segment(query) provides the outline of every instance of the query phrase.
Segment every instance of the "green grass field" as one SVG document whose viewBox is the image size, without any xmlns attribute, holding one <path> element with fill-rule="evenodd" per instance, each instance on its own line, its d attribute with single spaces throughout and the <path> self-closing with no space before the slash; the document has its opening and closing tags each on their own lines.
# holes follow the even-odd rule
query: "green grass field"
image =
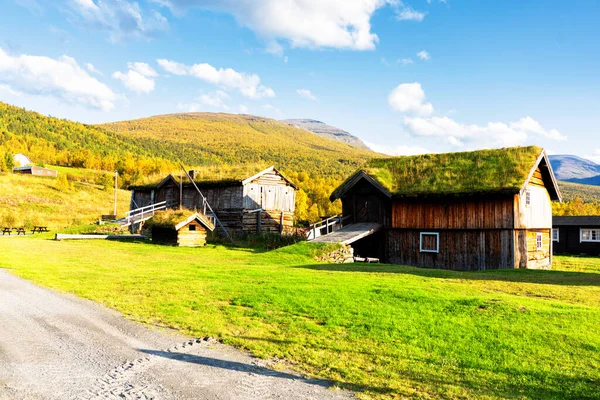
<svg viewBox="0 0 600 400">
<path fill-rule="evenodd" d="M 561 399 L 600 399 L 600 258 L 555 257 L 554 271 L 455 272 L 383 265 L 332 265 L 316 263 L 309 255 L 311 246 L 304 243 L 272 251 L 213 246 L 191 249 L 133 243 L 94 241 L 55 242 L 44 236 L 0 239 L 0 266 L 46 287 L 88 298 L 118 310 L 137 321 L 160 326 L 168 326 L 195 336 L 209 335 L 222 338 L 224 342 L 248 349 L 258 356 L 284 358 L 293 368 L 355 391 L 362 397 L 402 398 Z"/>
</svg>

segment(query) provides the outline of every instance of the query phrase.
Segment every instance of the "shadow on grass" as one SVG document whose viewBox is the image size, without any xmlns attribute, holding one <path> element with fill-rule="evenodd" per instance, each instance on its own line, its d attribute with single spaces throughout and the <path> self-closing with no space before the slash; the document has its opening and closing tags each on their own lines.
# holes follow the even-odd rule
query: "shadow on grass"
<svg viewBox="0 0 600 400">
<path fill-rule="evenodd" d="M 409 275 L 438 279 L 494 281 L 572 286 L 600 286 L 600 273 L 586 272 L 575 272 L 544 270 L 529 270 L 525 269 L 503 270 L 471 271 L 457 271 L 411 267 L 399 265 L 377 264 L 317 264 L 294 266 L 290 268 L 308 269 L 321 271 L 385 273 Z"/>
<path fill-rule="evenodd" d="M 383 394 L 393 393 L 392 389 L 354 385 L 333 380 L 314 379 L 305 377 L 299 374 L 287 373 L 251 364 L 221 359 L 181 353 L 160 351 L 145 349 L 137 349 L 140 351 L 147 354 L 183 362 L 245 373 L 250 373 L 280 379 L 301 381 L 307 384 L 318 386 L 325 388 L 336 387 L 357 391 L 368 391 Z"/>
</svg>

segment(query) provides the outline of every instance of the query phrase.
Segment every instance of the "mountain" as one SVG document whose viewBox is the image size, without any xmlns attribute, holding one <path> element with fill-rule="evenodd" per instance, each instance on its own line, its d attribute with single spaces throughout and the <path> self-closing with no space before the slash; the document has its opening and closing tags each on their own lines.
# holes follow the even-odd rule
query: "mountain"
<svg viewBox="0 0 600 400">
<path fill-rule="evenodd" d="M 343 130 L 320 121 L 309 119 L 287 119 L 281 121 L 291 126 L 309 131 L 326 138 L 336 140 L 350 145 L 359 148 L 370 150 L 360 139 Z"/>
<path fill-rule="evenodd" d="M 284 171 L 306 172 L 318 176 L 334 176 L 341 179 L 377 153 L 368 150 L 356 148 L 340 142 L 321 137 L 279 121 L 255 116 L 218 113 L 181 113 L 155 116 L 136 120 L 103 124 L 98 127 L 116 133 L 121 137 L 137 140 L 159 140 L 162 147 L 186 161 L 188 165 L 199 166 L 254 164 L 258 163 L 274 164 Z"/>
<path fill-rule="evenodd" d="M 557 179 L 560 180 L 572 182 L 592 184 L 600 184 L 600 165 L 586 159 L 571 155 L 550 155 L 549 158 L 553 169 Z"/>
</svg>

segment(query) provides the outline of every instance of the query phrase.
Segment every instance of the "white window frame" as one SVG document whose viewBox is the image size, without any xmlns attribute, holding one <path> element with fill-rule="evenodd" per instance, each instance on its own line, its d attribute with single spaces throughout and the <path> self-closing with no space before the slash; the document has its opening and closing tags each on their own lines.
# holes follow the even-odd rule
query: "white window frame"
<svg viewBox="0 0 600 400">
<path fill-rule="evenodd" d="M 560 240 L 560 230 L 557 228 L 553 228 L 552 231 L 552 241 L 555 242 L 559 242 Z"/>
<path fill-rule="evenodd" d="M 543 234 L 541 233 L 536 233 L 536 251 L 544 250 L 543 249 Z"/>
<path fill-rule="evenodd" d="M 582 228 L 580 228 L 580 243 L 587 242 L 600 242 L 600 229 Z M 584 231 L 587 231 L 589 239 L 584 239 Z M 593 239 L 593 235 L 594 236 L 592 232 L 595 232 L 596 239 Z"/>
<path fill-rule="evenodd" d="M 532 206 L 531 205 L 531 190 L 526 190 L 525 193 L 525 205 L 528 207 Z"/>
<path fill-rule="evenodd" d="M 420 252 L 427 253 L 439 253 L 439 232 L 420 232 Z M 424 249 L 423 248 L 423 236 L 426 235 L 432 235 L 436 237 L 436 250 Z"/>
</svg>

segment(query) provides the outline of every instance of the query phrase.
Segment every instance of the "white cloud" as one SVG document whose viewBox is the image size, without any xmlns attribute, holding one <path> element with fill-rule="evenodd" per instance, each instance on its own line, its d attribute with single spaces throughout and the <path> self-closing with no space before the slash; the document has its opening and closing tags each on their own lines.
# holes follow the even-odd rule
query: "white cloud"
<svg viewBox="0 0 600 400">
<path fill-rule="evenodd" d="M 316 101 L 317 99 L 311 92 L 310 90 L 306 89 L 298 89 L 296 92 L 302 97 L 303 97 L 312 101 Z"/>
<path fill-rule="evenodd" d="M 97 69 L 96 69 L 94 65 L 90 63 L 85 63 L 86 69 L 90 72 L 98 75 L 103 76 L 102 72 Z"/>
<path fill-rule="evenodd" d="M 407 8 L 404 8 L 398 12 L 397 17 L 400 20 L 408 20 L 421 22 L 425 17 L 427 13 L 420 12 L 413 9 L 409 7 L 405 7 Z"/>
<path fill-rule="evenodd" d="M 411 59 L 413 58 L 404 58 L 400 60 L 399 59 L 400 64 L 405 65 L 403 66 L 409 65 L 414 63 L 415 62 Z"/>
<path fill-rule="evenodd" d="M 41 95 L 52 96 L 71 104 L 78 104 L 106 111 L 113 109 L 115 105 L 116 96 L 110 88 L 93 77 L 77 63 L 75 59 L 65 56 L 54 59 L 48 57 L 27 55 L 11 56 L 7 54 L 0 48 L 0 81 L 9 86 L 13 91 L 26 93 L 34 95 Z"/>
<path fill-rule="evenodd" d="M 421 51 L 420 51 L 416 54 L 418 58 L 422 59 L 420 60 L 424 60 L 426 61 L 431 59 L 430 55 L 427 51 L 423 50 Z"/>
<path fill-rule="evenodd" d="M 113 78 L 120 80 L 129 90 L 139 94 L 152 92 L 155 87 L 155 82 L 154 78 L 158 76 L 155 70 L 151 68 L 148 64 L 139 62 L 131 62 L 127 64 L 129 69 L 126 73 L 123 73 L 118 71 L 112 74 Z"/>
<path fill-rule="evenodd" d="M 249 109 L 248 108 L 246 105 L 241 104 L 240 103 L 239 108 L 240 113 L 244 114 L 248 114 Z"/>
<path fill-rule="evenodd" d="M 413 83 L 406 83 L 398 85 L 388 96 L 388 104 L 394 109 L 403 113 L 423 115 L 430 115 L 434 110 L 433 105 L 425 100 L 425 94 L 419 82 L 415 82 Z"/>
<path fill-rule="evenodd" d="M 425 94 L 420 84 L 416 82 L 408 84 L 402 84 L 392 90 L 388 98 L 389 103 L 394 109 L 403 113 L 403 123 L 406 129 L 414 136 L 418 137 L 441 138 L 454 147 L 461 147 L 468 146 L 472 148 L 504 147 L 523 145 L 530 139 L 530 135 L 536 135 L 552 140 L 563 141 L 568 138 L 555 129 L 546 129 L 537 121 L 530 117 L 525 117 L 511 123 L 492 122 L 482 125 L 460 123 L 447 116 L 431 116 L 434 109 L 432 103 L 425 103 Z"/>
<path fill-rule="evenodd" d="M 212 107 L 217 108 L 228 110 L 230 108 L 223 102 L 229 99 L 229 95 L 223 91 L 217 89 L 217 91 L 199 96 L 199 99 L 202 104 Z"/>
<path fill-rule="evenodd" d="M 394 145 L 382 145 L 365 141 L 364 143 L 371 149 L 376 152 L 388 155 L 395 156 L 410 155 L 427 154 L 432 152 L 420 146 Z"/>
<path fill-rule="evenodd" d="M 241 94 L 250 99 L 257 99 L 265 97 L 275 97 L 275 93 L 272 89 L 261 84 L 259 76 L 255 74 L 240 73 L 230 68 L 221 68 L 217 69 L 209 64 L 205 63 L 188 66 L 184 64 L 164 59 L 160 59 L 156 62 L 166 71 L 176 75 L 187 76 L 192 76 L 226 89 L 234 89 L 239 90 Z"/>
<path fill-rule="evenodd" d="M 103 30 L 108 32 L 111 41 L 118 42 L 128 38 L 155 38 L 169 29 L 169 24 L 166 18 L 161 14 L 154 10 L 146 13 L 142 11 L 138 3 L 125 0 L 71 0 L 69 3 L 71 10 L 74 14 L 71 18 L 74 23 L 83 24 L 89 28 Z"/>
<path fill-rule="evenodd" d="M 371 32 L 370 20 L 376 10 L 390 4 L 396 4 L 397 0 L 334 0 L 300 1 L 262 0 L 251 1 L 229 0 L 153 0 L 158 3 L 170 7 L 175 13 L 180 13 L 185 9 L 193 7 L 232 14 L 240 25 L 247 27 L 268 43 L 268 48 L 272 50 L 278 49 L 273 42 L 286 41 L 291 47 L 306 48 L 333 48 L 359 50 L 369 50 L 374 49 L 378 41 L 377 35 Z"/>
<path fill-rule="evenodd" d="M 280 109 L 277 108 L 270 104 L 266 104 L 261 107 L 266 111 L 267 115 L 274 116 L 277 118 L 281 117 L 283 114 Z"/>
<path fill-rule="evenodd" d="M 127 64 L 129 69 L 135 71 L 144 76 L 149 77 L 156 77 L 158 76 L 157 72 L 146 63 L 140 62 L 130 62 Z"/>
</svg>

